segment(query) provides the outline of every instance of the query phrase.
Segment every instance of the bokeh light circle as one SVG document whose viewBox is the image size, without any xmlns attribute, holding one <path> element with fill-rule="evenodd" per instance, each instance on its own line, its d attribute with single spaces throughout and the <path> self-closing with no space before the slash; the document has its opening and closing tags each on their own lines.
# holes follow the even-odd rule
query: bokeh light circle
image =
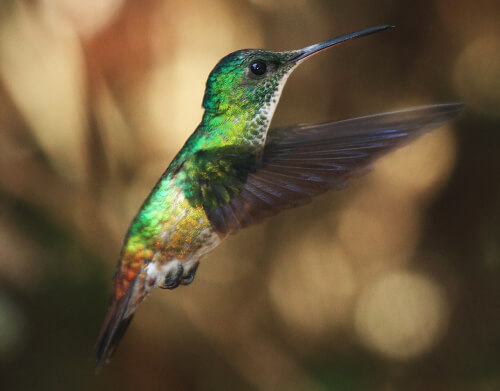
<svg viewBox="0 0 500 391">
<path fill-rule="evenodd" d="M 363 344 L 381 355 L 395 359 L 403 360 L 416 357 L 429 350 L 435 345 L 446 326 L 448 317 L 448 306 L 440 287 L 428 278 L 424 276 L 403 271 L 398 271 L 386 274 L 368 286 L 361 294 L 355 310 L 355 328 Z"/>
</svg>

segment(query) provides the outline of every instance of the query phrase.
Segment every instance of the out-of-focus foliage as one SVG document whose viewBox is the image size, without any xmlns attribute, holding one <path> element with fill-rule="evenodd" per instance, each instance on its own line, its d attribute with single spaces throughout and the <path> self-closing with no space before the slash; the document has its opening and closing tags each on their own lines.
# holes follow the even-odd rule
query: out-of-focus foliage
<svg viewBox="0 0 500 391">
<path fill-rule="evenodd" d="M 142 0 L 3 0 L 0 7 L 0 371 L 2 390 L 123 390 L 150 389 L 191 390 L 500 390 L 500 22 L 498 0 L 375 1 L 273 0 Z M 141 307 L 112 364 L 95 377 L 91 350 L 105 313 L 113 270 L 127 226 L 145 196 L 199 121 L 205 79 L 216 62 L 228 52 L 245 47 L 293 49 L 365 27 L 387 23 L 397 24 L 397 29 L 354 41 L 314 58 L 294 73 L 285 89 L 274 123 L 318 122 L 431 103 L 457 101 L 468 103 L 463 117 L 380 161 L 371 175 L 355 180 L 346 191 L 323 195 L 308 206 L 288 212 L 231 238 L 204 260 L 193 286 L 156 293 Z"/>
</svg>

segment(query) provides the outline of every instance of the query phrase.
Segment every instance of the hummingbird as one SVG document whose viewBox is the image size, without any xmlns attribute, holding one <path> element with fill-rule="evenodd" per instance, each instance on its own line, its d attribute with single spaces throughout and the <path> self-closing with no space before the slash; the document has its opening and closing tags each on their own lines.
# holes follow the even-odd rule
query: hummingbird
<svg viewBox="0 0 500 391">
<path fill-rule="evenodd" d="M 250 49 L 236 51 L 221 59 L 209 75 L 202 104 L 204 111 L 201 122 L 172 161 L 143 204 L 130 226 L 123 245 L 114 277 L 108 312 L 94 349 L 97 359 L 96 370 L 109 361 L 130 323 L 138 306 L 154 288 L 173 289 L 193 282 L 201 258 L 221 243 L 225 238 L 282 210 L 307 203 L 315 196 L 328 190 L 339 188 L 350 178 L 366 170 L 374 160 L 450 120 L 458 115 L 463 105 L 455 103 L 432 105 L 334 122 L 312 125 L 297 125 L 269 130 L 270 123 L 287 79 L 295 68 L 314 55 L 346 41 L 389 29 L 392 25 L 381 25 L 344 35 L 297 50 L 277 51 Z"/>
</svg>

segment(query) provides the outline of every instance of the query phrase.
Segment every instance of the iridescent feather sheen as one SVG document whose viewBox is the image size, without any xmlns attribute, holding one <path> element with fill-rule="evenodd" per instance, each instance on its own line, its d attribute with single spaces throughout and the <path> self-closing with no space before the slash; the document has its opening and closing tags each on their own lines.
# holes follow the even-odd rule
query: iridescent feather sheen
<svg viewBox="0 0 500 391">
<path fill-rule="evenodd" d="M 114 279 L 113 292 L 107 316 L 95 347 L 98 368 L 111 357 L 128 326 L 138 305 L 156 287 L 172 289 L 180 285 L 188 285 L 193 279 L 200 259 L 227 236 L 282 210 L 309 202 L 313 196 L 330 189 L 337 188 L 380 156 L 408 142 L 457 115 L 462 106 L 456 104 L 438 105 L 338 122 L 311 126 L 297 126 L 267 131 L 286 80 L 295 67 L 311 55 L 349 39 L 384 30 L 391 26 L 379 26 L 292 51 L 278 52 L 259 50 L 241 50 L 224 57 L 209 75 L 203 100 L 204 114 L 200 124 L 171 163 L 142 206 L 130 227 L 123 246 Z"/>
</svg>

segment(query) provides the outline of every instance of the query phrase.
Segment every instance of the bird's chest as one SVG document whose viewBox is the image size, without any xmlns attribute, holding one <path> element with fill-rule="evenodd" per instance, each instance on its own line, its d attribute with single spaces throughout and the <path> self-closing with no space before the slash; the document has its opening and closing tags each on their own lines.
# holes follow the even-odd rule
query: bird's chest
<svg viewBox="0 0 500 391">
<path fill-rule="evenodd" d="M 222 241 L 210 224 L 202 207 L 193 207 L 180 191 L 170 204 L 170 212 L 168 218 L 160 223 L 161 228 L 149 248 L 153 254 L 149 261 L 144 265 L 139 275 L 132 295 L 134 306 L 138 305 L 150 292 L 154 287 L 168 287 L 164 285 L 169 281 L 176 286 L 190 278 L 190 274 L 201 257 L 209 252 Z"/>
<path fill-rule="evenodd" d="M 169 218 L 162 222 L 161 227 L 155 245 L 155 254 L 151 262 L 163 264 L 173 260 L 186 262 L 194 258 L 197 259 L 208 252 L 220 243 L 220 239 L 210 223 L 202 206 L 193 206 L 186 198 L 181 190 L 172 201 Z"/>
</svg>

